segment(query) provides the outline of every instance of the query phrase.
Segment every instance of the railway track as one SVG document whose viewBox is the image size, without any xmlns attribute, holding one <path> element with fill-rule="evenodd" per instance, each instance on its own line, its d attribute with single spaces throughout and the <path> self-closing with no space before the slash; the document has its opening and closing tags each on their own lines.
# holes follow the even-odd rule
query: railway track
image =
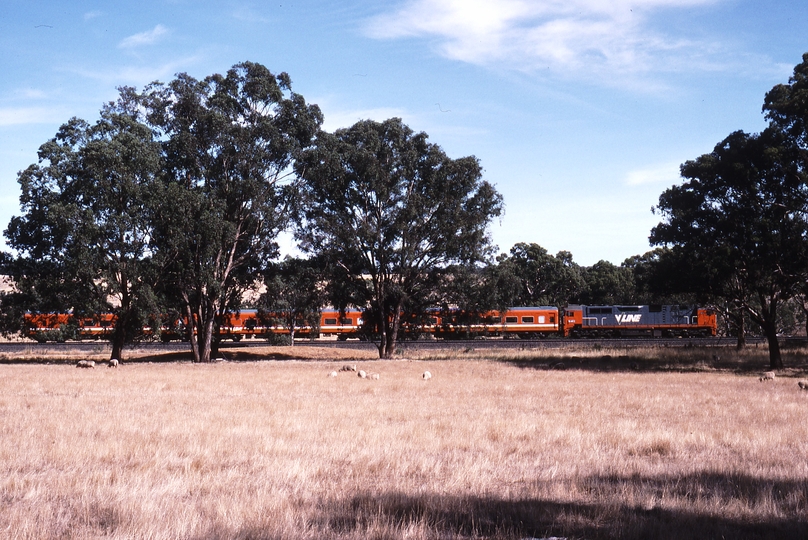
<svg viewBox="0 0 808 540">
<path fill-rule="evenodd" d="M 598 347 L 609 348 L 633 348 L 654 346 L 675 348 L 696 347 L 735 347 L 736 338 L 718 337 L 716 338 L 660 338 L 582 339 L 549 338 L 533 340 L 512 339 L 464 340 L 426 340 L 401 342 L 400 348 L 413 350 L 450 349 L 496 350 L 501 349 L 567 349 L 578 350 Z M 56 343 L 14 342 L 0 343 L 0 353 L 12 354 L 22 352 L 33 353 L 37 351 L 94 352 L 101 352 L 109 349 L 109 343 L 104 341 L 83 341 Z M 355 340 L 342 341 L 322 339 L 310 341 L 306 340 L 296 341 L 295 347 L 327 347 L 351 349 L 375 349 L 375 343 Z M 173 352 L 189 350 L 189 344 L 184 342 L 147 342 L 129 346 L 128 349 L 134 349 L 158 352 Z M 245 340 L 237 343 L 224 341 L 219 347 L 223 350 L 268 346 L 266 341 L 260 340 Z M 808 346 L 808 340 L 804 337 L 785 337 L 781 339 L 781 346 Z M 747 343 L 751 345 L 765 344 L 765 338 L 748 338 Z"/>
</svg>

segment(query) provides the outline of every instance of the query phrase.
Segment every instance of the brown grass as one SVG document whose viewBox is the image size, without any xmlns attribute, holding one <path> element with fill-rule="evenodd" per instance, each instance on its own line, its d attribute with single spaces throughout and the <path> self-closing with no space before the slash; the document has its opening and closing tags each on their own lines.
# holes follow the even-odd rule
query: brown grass
<svg viewBox="0 0 808 540">
<path fill-rule="evenodd" d="M 789 377 L 761 384 L 752 372 L 653 372 L 586 368 L 604 363 L 601 356 L 563 370 L 544 369 L 554 359 L 360 361 L 360 369 L 381 373 L 380 381 L 361 380 L 350 372 L 327 378 L 343 361 L 223 362 L 205 366 L 186 363 L 127 363 L 116 369 L 79 370 L 67 365 L 0 365 L 0 538 L 276 539 L 285 538 L 517 538 L 555 536 L 571 538 L 804 538 L 808 536 L 808 398 Z M 426 368 L 435 376 L 430 382 L 419 377 Z"/>
</svg>

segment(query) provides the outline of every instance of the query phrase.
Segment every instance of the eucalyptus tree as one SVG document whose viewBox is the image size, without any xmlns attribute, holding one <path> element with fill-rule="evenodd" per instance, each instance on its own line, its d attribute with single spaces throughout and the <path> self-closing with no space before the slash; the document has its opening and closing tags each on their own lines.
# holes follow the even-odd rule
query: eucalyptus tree
<svg viewBox="0 0 808 540">
<path fill-rule="evenodd" d="M 158 211 L 155 215 L 154 249 L 167 293 L 175 297 L 193 328 L 189 333 L 195 361 L 210 362 L 217 315 L 229 308 L 237 308 L 242 290 L 250 285 L 278 252 L 276 237 L 289 223 L 297 191 L 291 166 L 298 153 L 312 143 L 322 121 L 322 114 L 316 105 L 307 104 L 302 96 L 291 91 L 291 80 L 285 72 L 275 75 L 260 64 L 246 62 L 234 66 L 224 75 L 215 74 L 200 80 L 183 73 L 167 84 L 155 83 L 145 90 L 151 109 L 150 120 L 160 131 L 166 163 L 166 170 Z"/>
<path fill-rule="evenodd" d="M 398 118 L 379 122 L 366 120 L 332 134 L 321 133 L 314 148 L 304 152 L 296 167 L 303 180 L 303 203 L 296 234 L 304 251 L 322 256 L 343 273 L 349 283 L 354 305 L 367 309 L 379 336 L 379 356 L 386 359 L 394 353 L 404 306 L 434 293 L 441 283 L 436 277 L 453 264 L 472 265 L 490 256 L 490 242 L 487 227 L 491 219 L 502 212 L 502 199 L 491 184 L 483 180 L 480 164 L 475 157 L 451 159 L 423 133 L 415 133 Z"/>
<path fill-rule="evenodd" d="M 149 220 L 152 191 L 162 164 L 160 148 L 151 129 L 145 122 L 141 100 L 132 88 L 121 88 L 117 101 L 107 104 L 94 125 L 75 117 L 62 125 L 55 137 L 39 147 L 38 162 L 19 173 L 21 215 L 12 218 L 5 233 L 8 245 L 17 252 L 15 256 L 6 258 L 4 271 L 12 276 L 18 290 L 15 298 L 26 303 L 28 310 L 44 312 L 71 311 L 78 316 L 110 311 L 117 316 L 112 337 L 112 358 L 120 359 L 125 342 L 135 339 L 156 309 L 152 284 L 155 278 L 150 265 L 151 224 Z"/>
<path fill-rule="evenodd" d="M 574 262 L 570 253 L 563 250 L 553 257 L 546 249 L 535 243 L 520 243 L 513 245 L 508 255 L 502 255 L 499 259 L 499 273 L 504 277 L 510 275 L 513 288 L 510 305 L 528 306 L 551 305 L 562 307 L 579 298 L 585 284 L 583 280 L 582 269 Z M 501 279 L 503 285 L 509 280 Z"/>
<path fill-rule="evenodd" d="M 760 134 L 732 133 L 711 152 L 682 165 L 681 172 L 686 181 L 665 191 L 660 197 L 657 208 L 664 220 L 652 230 L 650 240 L 654 244 L 672 247 L 678 259 L 688 261 L 691 274 L 699 279 L 692 292 L 698 292 L 706 286 L 715 295 L 725 298 L 745 312 L 761 327 L 768 341 L 771 368 L 783 367 L 778 340 L 778 307 L 794 296 L 808 279 L 808 223 L 806 216 L 808 197 L 802 152 L 780 129 L 770 128 Z"/>
<path fill-rule="evenodd" d="M 267 268 L 264 274 L 265 291 L 259 299 L 260 310 L 270 318 L 279 319 L 289 331 L 290 345 L 294 345 L 296 331 L 301 325 L 310 327 L 313 332 L 318 331 L 321 310 L 325 297 L 323 281 L 324 277 L 323 269 L 316 259 L 303 259 L 288 257 L 282 261 Z"/>
</svg>

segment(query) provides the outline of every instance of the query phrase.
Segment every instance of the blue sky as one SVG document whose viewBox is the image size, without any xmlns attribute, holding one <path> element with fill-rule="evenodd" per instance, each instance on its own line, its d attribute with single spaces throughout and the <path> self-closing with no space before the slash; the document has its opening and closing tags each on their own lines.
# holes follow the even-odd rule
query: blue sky
<svg viewBox="0 0 808 540">
<path fill-rule="evenodd" d="M 3 0 L 0 17 L 0 226 L 19 213 L 17 172 L 36 161 L 36 148 L 54 135 L 60 124 L 75 116 L 94 121 L 103 103 L 116 97 L 116 87 L 168 80 L 181 71 L 201 78 L 248 59 L 290 74 L 294 90 L 323 109 L 326 130 L 349 126 L 359 119 L 401 117 L 415 131 L 424 131 L 452 157 L 477 155 L 487 177 L 505 197 L 506 213 L 491 226 L 492 238 L 503 252 L 518 242 L 536 242 L 551 251 L 569 250 L 579 264 L 590 265 L 602 259 L 618 264 L 628 257 L 649 251 L 648 232 L 660 219 L 649 211 L 663 190 L 678 181 L 678 164 L 708 152 L 733 130 L 758 131 L 765 126 L 761 110 L 764 95 L 774 84 L 785 83 L 808 46 L 808 3 L 800 1 L 764 2 L 749 0 L 475 0 L 329 1 L 147 0 L 134 2 Z"/>
</svg>

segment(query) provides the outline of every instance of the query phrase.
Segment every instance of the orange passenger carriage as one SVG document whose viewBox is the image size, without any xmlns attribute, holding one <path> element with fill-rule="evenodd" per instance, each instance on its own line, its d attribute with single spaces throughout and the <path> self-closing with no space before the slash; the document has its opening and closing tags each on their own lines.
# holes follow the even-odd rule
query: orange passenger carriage
<svg viewBox="0 0 808 540">
<path fill-rule="evenodd" d="M 503 312 L 493 311 L 479 315 L 469 314 L 459 310 L 449 311 L 443 318 L 441 323 L 436 327 L 435 335 L 446 339 L 459 338 L 490 337 L 519 337 L 525 339 L 545 337 L 559 334 L 559 315 L 558 308 L 551 306 L 538 306 L 536 307 L 513 307 Z"/>
</svg>

